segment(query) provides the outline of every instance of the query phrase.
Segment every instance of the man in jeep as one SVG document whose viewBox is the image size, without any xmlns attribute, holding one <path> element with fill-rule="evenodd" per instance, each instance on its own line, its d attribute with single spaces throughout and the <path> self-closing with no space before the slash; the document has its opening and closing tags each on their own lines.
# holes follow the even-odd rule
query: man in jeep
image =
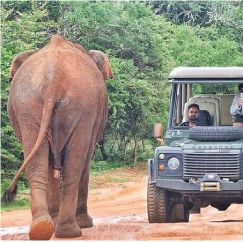
<svg viewBox="0 0 243 243">
<path fill-rule="evenodd" d="M 159 140 L 159 145 L 155 149 L 153 158 L 148 160 L 147 210 L 149 223 L 162 223 L 189 222 L 189 214 L 200 213 L 202 208 L 208 207 L 209 205 L 221 211 L 225 210 L 233 203 L 243 204 L 243 131 L 242 127 L 236 127 L 232 126 L 232 116 L 230 113 L 230 109 L 234 95 L 232 92 L 232 85 L 243 84 L 243 67 L 177 67 L 170 72 L 168 83 L 172 85 L 167 129 L 165 129 L 165 136 L 163 136 L 163 126 L 160 122 L 154 125 L 154 136 Z M 242 105 L 243 101 L 239 100 L 243 92 L 242 85 L 240 85 L 240 92 L 235 98 L 236 106 L 242 106 L 238 109 L 243 109 Z M 196 119 L 202 126 L 189 127 L 192 118 Z M 191 104 L 196 104 L 200 106 L 200 111 L 198 107 L 192 108 Z M 178 126 L 183 121 L 189 126 Z"/>
<path fill-rule="evenodd" d="M 181 123 L 179 126 L 188 126 L 192 127 L 197 126 L 203 126 L 198 122 L 199 112 L 199 105 L 194 103 L 188 106 L 188 115 L 189 121 Z"/>
<path fill-rule="evenodd" d="M 233 100 L 232 104 L 230 108 L 230 112 L 232 116 L 233 122 L 233 126 L 237 127 L 242 126 L 243 126 L 243 112 L 242 108 L 243 104 L 243 84 L 239 84 L 238 87 L 239 92 L 236 94 Z"/>
</svg>

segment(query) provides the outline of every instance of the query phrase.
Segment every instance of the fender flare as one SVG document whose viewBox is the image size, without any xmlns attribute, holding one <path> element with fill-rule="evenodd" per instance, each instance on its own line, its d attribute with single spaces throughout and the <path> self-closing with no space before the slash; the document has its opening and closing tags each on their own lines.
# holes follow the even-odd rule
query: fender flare
<svg viewBox="0 0 243 243">
<path fill-rule="evenodd" d="M 148 159 L 148 174 L 149 176 L 148 183 L 151 184 L 155 183 L 155 177 L 154 172 L 155 174 L 154 169 L 154 160 L 152 159 Z"/>
</svg>

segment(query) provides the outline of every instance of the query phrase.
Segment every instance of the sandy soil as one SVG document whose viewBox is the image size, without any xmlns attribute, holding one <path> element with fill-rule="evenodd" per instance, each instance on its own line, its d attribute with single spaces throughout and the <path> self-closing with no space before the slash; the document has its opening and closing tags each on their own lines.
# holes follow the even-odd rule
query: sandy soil
<svg viewBox="0 0 243 243">
<path fill-rule="evenodd" d="M 116 170 L 111 173 L 100 176 L 92 177 L 91 182 L 91 188 L 89 194 L 89 213 L 94 219 L 94 227 L 82 230 L 82 237 L 71 239 L 58 239 L 53 236 L 50 240 L 165 240 L 186 240 L 190 241 L 201 240 L 243 240 L 243 205 L 232 204 L 226 211 L 221 212 L 211 207 L 208 207 L 201 210 L 201 214 L 196 214 L 190 215 L 190 223 L 158 224 L 149 224 L 147 220 L 146 203 L 146 195 L 147 179 L 146 170 L 125 169 L 127 170 Z M 13 210 L 15 211 L 3 212 L 1 215 L 1 240 L 28 240 L 28 227 L 31 222 L 31 215 L 30 210 Z M 24 233 L 17 233 L 16 228 L 12 228 L 10 234 L 2 233 L 10 227 L 19 227 L 24 226 Z M 118 182 L 122 180 L 126 182 Z"/>
</svg>

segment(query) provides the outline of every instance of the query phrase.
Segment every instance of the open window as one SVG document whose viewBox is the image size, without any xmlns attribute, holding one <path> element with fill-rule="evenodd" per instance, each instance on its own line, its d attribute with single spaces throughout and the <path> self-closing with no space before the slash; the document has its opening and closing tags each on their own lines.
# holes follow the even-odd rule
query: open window
<svg viewBox="0 0 243 243">
<path fill-rule="evenodd" d="M 191 83 L 180 83 L 174 86 L 175 90 L 174 91 L 173 109 L 172 126 L 177 127 L 183 122 L 188 121 L 188 106 L 193 103 L 198 104 L 200 108 L 198 122 L 204 126 L 232 126 L 232 117 L 230 113 L 230 107 L 232 103 L 234 97 L 234 93 L 228 94 L 232 90 L 231 86 L 233 85 L 233 89 L 237 90 L 237 85 L 233 84 L 221 84 L 219 89 L 215 83 L 216 89 L 210 88 L 213 84 L 199 84 L 202 85 L 209 85 L 209 88 L 205 87 L 201 91 L 209 90 L 211 93 L 206 93 L 200 94 L 197 82 L 196 84 Z M 194 90 L 194 85 L 196 87 Z"/>
</svg>

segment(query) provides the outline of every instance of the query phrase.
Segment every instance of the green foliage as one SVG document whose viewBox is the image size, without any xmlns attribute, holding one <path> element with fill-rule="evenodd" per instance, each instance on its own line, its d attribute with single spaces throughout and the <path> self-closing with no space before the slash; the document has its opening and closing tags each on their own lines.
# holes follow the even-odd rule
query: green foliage
<svg viewBox="0 0 243 243">
<path fill-rule="evenodd" d="M 219 1 L 212 4 L 212 5 L 211 11 L 207 14 L 210 16 L 210 22 L 213 23 L 221 34 L 226 36 L 230 39 L 235 41 L 239 43 L 241 47 L 241 52 L 242 50 L 243 38 L 242 34 L 243 26 L 243 5 L 242 1 L 240 2 Z"/>
<path fill-rule="evenodd" d="M 213 27 L 215 30 L 215 32 L 225 36 L 230 40 L 236 41 L 239 45 L 242 53 L 242 49 L 243 39 L 242 33 L 243 27 L 243 1 L 156 1 L 151 3 L 148 3 L 156 14 L 165 16 L 169 20 L 178 25 L 187 25 L 205 27 Z M 211 36 L 215 36 L 213 32 Z"/>
<path fill-rule="evenodd" d="M 207 25 L 208 22 L 210 17 L 209 18 L 208 11 L 209 11 L 212 4 L 208 1 L 200 1 L 202 2 L 196 1 L 156 1 L 152 3 L 151 4 L 153 9 L 156 14 L 161 14 L 165 16 L 167 18 L 174 23 L 179 24 L 190 23 L 188 24 L 195 25 Z"/>
<path fill-rule="evenodd" d="M 1 212 L 3 211 L 10 210 L 25 209 L 29 209 L 30 207 L 30 199 L 28 198 L 24 198 L 20 199 L 16 198 L 14 201 L 14 202 L 9 205 L 3 205 L 2 203 L 1 208 Z"/>
<path fill-rule="evenodd" d="M 109 177 L 107 178 L 108 182 L 115 183 L 122 183 L 127 182 L 127 180 L 115 177 Z"/>
<path fill-rule="evenodd" d="M 102 172 L 111 170 L 115 168 L 121 168 L 122 166 L 122 165 L 119 161 L 115 161 L 112 163 L 110 163 L 106 161 L 93 161 L 91 164 L 91 173 L 94 174 L 98 174 Z"/>
<path fill-rule="evenodd" d="M 219 94 L 217 95 L 224 94 L 233 94 L 238 92 L 238 85 L 233 85 L 229 86 L 228 84 L 209 84 L 205 85 L 195 84 L 193 90 L 193 95 L 200 94 Z"/>
<path fill-rule="evenodd" d="M 5 204 L 1 203 L 1 211 L 11 210 L 18 209 L 23 209 L 28 208 L 30 207 L 30 203 L 29 188 L 26 182 L 22 181 L 19 181 L 18 184 L 18 193 L 15 199 L 12 203 L 8 205 L 3 205 Z M 1 190 L 2 194 L 9 188 L 11 181 L 10 179 L 5 179 L 1 181 Z"/>
<path fill-rule="evenodd" d="M 2 180 L 1 187 L 1 191 L 3 192 L 9 188 L 11 183 L 11 179 L 7 179 L 3 181 Z M 24 192 L 29 189 L 28 183 L 27 185 L 24 181 L 20 181 L 18 184 L 18 190 L 19 192 L 24 191 Z"/>
<path fill-rule="evenodd" d="M 229 40 L 226 36 L 219 36 L 213 41 L 210 36 L 208 40 L 206 35 L 207 29 L 203 28 L 191 28 L 187 26 L 178 26 L 175 32 L 174 37 L 170 44 L 172 50 L 173 50 L 172 54 L 177 62 L 177 66 L 243 66 L 243 56 L 239 51 L 239 47 L 237 42 Z M 201 33 L 203 34 L 203 39 L 200 38 Z M 209 28 L 210 33 L 212 28 Z"/>
<path fill-rule="evenodd" d="M 33 1 L 27 2 L 22 2 L 17 1 L 13 2 L 3 2 L 1 9 L 2 36 L 1 57 L 1 88 L 2 108 L 1 112 L 2 130 L 1 137 L 2 135 L 1 144 L 1 170 L 2 180 L 8 178 L 12 178 L 22 164 L 23 158 L 22 148 L 18 140 L 15 136 L 7 115 L 7 98 L 8 96 L 10 83 L 8 82 L 9 70 L 12 59 L 20 52 L 36 49 L 42 46 L 47 40 L 49 36 L 51 28 L 54 28 L 58 24 L 48 20 L 48 12 L 46 8 L 47 7 L 46 3 Z M 23 174 L 20 179 L 26 180 Z"/>
<path fill-rule="evenodd" d="M 93 3 L 83 2 L 73 3 L 72 7 L 66 2 L 62 2 L 64 14 L 66 18 L 60 20 L 61 32 L 67 36 L 82 43 L 88 49 L 92 49 L 96 48 L 104 51 L 112 56 L 111 61 L 114 72 L 117 77 L 113 80 L 108 80 L 107 85 L 109 96 L 109 118 L 107 128 L 105 132 L 105 141 L 115 141 L 108 144 L 109 151 L 116 154 L 115 150 L 121 151 L 125 154 L 126 146 L 134 143 L 133 146 L 142 138 L 151 137 L 153 124 L 163 112 L 167 113 L 168 107 L 169 88 L 165 88 L 165 78 L 167 75 L 165 71 L 169 72 L 168 64 L 171 60 L 166 43 L 162 40 L 167 38 L 168 32 L 172 26 L 161 17 L 153 15 L 152 11 L 144 5 L 139 3 L 124 3 L 99 2 Z M 72 26 L 73 31 L 66 34 L 67 26 Z M 166 114 L 161 121 L 166 125 Z M 164 89 L 164 94 L 160 91 Z"/>
<path fill-rule="evenodd" d="M 103 51 L 109 55 L 114 73 L 116 78 L 106 81 L 109 97 L 109 118 L 104 134 L 104 147 L 108 157 L 108 161 L 104 161 L 100 152 L 97 148 L 91 168 L 93 171 L 104 170 L 118 166 L 131 165 L 152 155 L 156 141 L 152 138 L 153 132 L 153 124 L 161 121 L 166 129 L 170 95 L 170 87 L 167 83 L 168 74 L 175 66 L 243 66 L 242 50 L 243 2 L 215 1 L 151 1 L 146 3 L 139 1 L 45 1 L 3 1 L 1 7 L 2 38 L 1 55 L 1 84 L 2 108 L 1 112 L 2 128 L 2 138 L 1 142 L 2 150 L 2 166 L 1 171 L 3 182 L 15 174 L 23 160 L 23 154 L 21 146 L 14 133 L 8 119 L 7 110 L 7 99 L 10 85 L 8 81 L 9 69 L 12 59 L 20 52 L 32 50 L 37 50 L 46 44 L 51 35 L 59 33 L 71 41 L 80 43 L 87 49 L 97 49 Z M 215 89 L 219 92 L 235 92 L 235 87 L 227 91 L 223 86 L 217 87 L 213 86 L 205 87 L 198 85 L 194 87 L 194 93 Z M 21 180 L 26 183 L 24 175 Z"/>
</svg>

